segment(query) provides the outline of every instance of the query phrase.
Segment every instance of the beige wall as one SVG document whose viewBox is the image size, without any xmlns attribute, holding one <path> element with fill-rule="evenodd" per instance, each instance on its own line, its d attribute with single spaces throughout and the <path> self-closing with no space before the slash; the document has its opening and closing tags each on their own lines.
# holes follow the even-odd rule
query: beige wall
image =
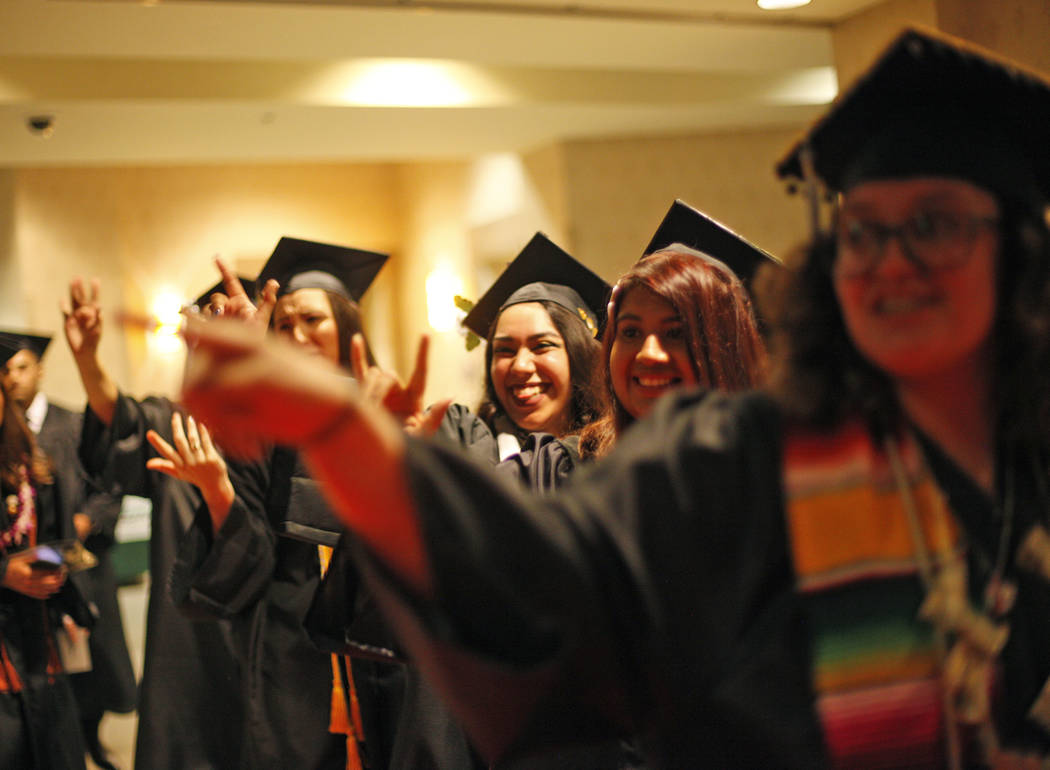
<svg viewBox="0 0 1050 770">
<path fill-rule="evenodd" d="M 15 253 L 15 213 L 16 171 L 0 168 L 0 324 L 7 326 L 20 324 L 24 311 L 22 304 L 21 279 L 18 262 Z"/>
<path fill-rule="evenodd" d="M 1044 72 L 1050 72 L 1050 0 L 887 0 L 836 25 L 833 34 L 833 49 L 840 85 L 847 85 L 868 66 L 870 62 L 902 26 L 917 24 L 935 28 L 971 41 Z"/>
<path fill-rule="evenodd" d="M 572 142 L 565 146 L 571 235 L 576 255 L 608 280 L 613 280 L 638 258 L 676 196 L 702 210 L 772 253 L 782 253 L 805 237 L 806 227 L 801 198 L 789 196 L 774 177 L 773 166 L 802 129 L 798 128 L 667 137 L 648 137 Z"/>
<path fill-rule="evenodd" d="M 938 27 L 938 0 L 888 0 L 855 15 L 835 26 L 832 37 L 834 60 L 839 79 L 840 89 L 846 86 L 865 69 L 902 27 L 916 24 L 934 28 Z"/>
<path fill-rule="evenodd" d="M 15 172 L 13 260 L 21 272 L 21 300 L 25 310 L 9 323 L 60 333 L 59 303 L 72 275 L 99 276 L 103 285 L 103 305 L 109 316 L 103 343 L 103 359 L 121 385 L 133 393 L 173 393 L 181 372 L 181 355 L 160 353 L 138 333 L 122 333 L 113 321 L 116 309 L 148 310 L 152 296 L 166 288 L 190 300 L 218 279 L 211 260 L 218 253 L 236 267 L 254 272 L 284 233 L 381 250 L 393 249 L 400 241 L 394 204 L 396 179 L 393 167 L 385 165 L 320 165 L 300 166 L 53 169 L 26 169 Z M 47 357 L 46 391 L 59 401 L 82 404 L 83 396 L 68 352 L 60 340 Z M 392 296 L 382 285 L 391 279 L 381 273 L 377 295 Z"/>
<path fill-rule="evenodd" d="M 120 383 L 132 393 L 174 393 L 181 369 L 181 355 L 160 355 L 141 335 L 116 329 L 111 315 L 118 307 L 146 310 L 151 296 L 166 286 L 188 300 L 214 281 L 211 258 L 218 253 L 245 272 L 256 271 L 282 233 L 388 251 L 393 257 L 364 302 L 367 329 L 380 363 L 408 373 L 419 334 L 431 331 L 433 341 L 428 401 L 448 396 L 473 404 L 480 393 L 482 352 L 466 353 L 459 331 L 432 332 L 428 318 L 428 301 L 447 308 L 452 297 L 427 297 L 426 279 L 441 270 L 459 277 L 464 296 L 476 300 L 502 266 L 539 229 L 611 281 L 637 258 L 672 200 L 680 196 L 775 254 L 783 254 L 807 235 L 802 199 L 787 196 L 771 168 L 804 127 L 702 134 L 567 141 L 528 152 L 441 163 L 30 169 L 0 171 L 0 323 L 61 333 L 57 307 L 71 275 L 99 275 L 110 317 L 102 355 Z M 1050 4 L 1045 0 L 1007 0 L 997 5 L 956 0 L 891 0 L 841 23 L 834 32 L 836 61 L 846 78 L 864 65 L 902 23 L 935 24 L 1050 70 Z M 83 398 L 68 354 L 60 339 L 48 356 L 47 392 L 56 399 L 78 405 Z"/>
<path fill-rule="evenodd" d="M 523 156 L 510 154 L 448 163 L 54 169 L 26 169 L 0 174 L 1 214 L 9 218 L 13 247 L 0 268 L 8 273 L 5 324 L 53 332 L 59 339 L 48 354 L 45 390 L 58 401 L 78 405 L 83 399 L 72 361 L 61 339 L 61 318 L 57 308 L 73 275 L 100 277 L 108 320 L 101 355 L 119 383 L 132 394 L 175 393 L 183 362 L 181 352 L 159 352 L 142 333 L 118 329 L 113 319 L 117 309 L 148 310 L 152 296 L 166 288 L 189 300 L 216 280 L 211 258 L 217 253 L 242 272 L 255 274 L 279 236 L 286 234 L 392 252 L 392 257 L 364 302 L 367 332 L 380 363 L 407 375 L 419 335 L 428 331 L 432 340 L 427 401 L 450 397 L 474 405 L 481 394 L 482 351 L 466 352 L 460 331 L 434 332 L 428 321 L 428 299 L 446 308 L 452 297 L 427 298 L 426 280 L 438 268 L 460 276 L 463 295 L 476 300 L 498 272 L 539 229 L 611 280 L 635 260 L 673 198 L 683 197 L 774 252 L 788 247 L 805 233 L 799 202 L 786 196 L 771 174 L 772 163 L 797 131 L 784 131 L 572 142 L 540 148 Z"/>
<path fill-rule="evenodd" d="M 978 3 L 971 0 L 937 0 L 937 10 L 940 28 L 945 31 L 972 41 L 1044 72 L 1050 72 L 1050 0 L 997 0 L 993 2 Z"/>
</svg>

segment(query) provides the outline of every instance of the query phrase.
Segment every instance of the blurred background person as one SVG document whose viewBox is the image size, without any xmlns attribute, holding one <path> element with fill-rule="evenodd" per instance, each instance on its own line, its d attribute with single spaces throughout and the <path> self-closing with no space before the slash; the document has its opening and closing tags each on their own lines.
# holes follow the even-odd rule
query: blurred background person
<svg viewBox="0 0 1050 770">
<path fill-rule="evenodd" d="M 69 578 L 65 565 L 33 556 L 35 545 L 77 538 L 69 508 L 61 502 L 62 490 L 53 477 L 51 463 L 39 449 L 15 402 L 0 388 L 0 492 L 6 502 L 0 515 L 0 767 L 44 769 L 85 768 L 85 748 L 81 734 L 78 708 L 59 653 L 58 634 L 84 635 L 93 623 L 92 613 Z"/>
<path fill-rule="evenodd" d="M 75 278 L 64 307 L 65 334 L 88 398 L 79 453 L 86 472 L 101 488 L 117 496 L 129 494 L 148 498 L 152 504 L 149 560 L 150 578 L 142 678 L 139 684 L 138 717 L 134 762 L 136 768 L 196 768 L 235 767 L 240 754 L 241 676 L 228 622 L 220 621 L 193 622 L 177 611 L 166 586 L 177 549 L 201 502 L 195 487 L 147 469 L 145 462 L 155 454 L 145 435 L 152 429 L 170 438 L 172 417 L 178 407 L 166 397 L 149 397 L 137 400 L 120 391 L 99 360 L 98 347 L 104 327 L 97 280 L 88 284 Z"/>
<path fill-rule="evenodd" d="M 44 372 L 42 360 L 51 340 L 50 336 L 8 330 L 0 332 L 0 358 L 6 357 L 2 370 L 3 385 L 16 405 L 22 410 L 29 428 L 36 436 L 37 444 L 50 460 L 55 484 L 61 488 L 60 498 L 74 524 L 77 535 L 99 562 L 96 566 L 72 576 L 86 601 L 93 607 L 96 614 L 95 623 L 88 640 L 92 663 L 90 671 L 73 674 L 71 680 L 78 706 L 85 743 L 93 762 L 103 770 L 116 767 L 99 738 L 99 724 L 105 712 L 128 713 L 136 707 L 136 684 L 117 599 L 117 580 L 109 553 L 115 542 L 115 531 L 121 504 L 120 499 L 102 491 L 89 481 L 81 465 L 78 452 L 83 416 L 51 402 L 41 389 Z"/>
</svg>

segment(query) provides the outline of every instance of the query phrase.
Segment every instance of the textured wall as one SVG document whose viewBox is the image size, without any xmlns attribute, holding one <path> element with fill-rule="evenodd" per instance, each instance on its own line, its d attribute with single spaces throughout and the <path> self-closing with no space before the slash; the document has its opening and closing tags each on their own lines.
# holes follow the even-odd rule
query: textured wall
<svg viewBox="0 0 1050 770">
<path fill-rule="evenodd" d="M 903 26 L 916 25 L 938 28 L 938 0 L 888 0 L 861 12 L 835 26 L 832 37 L 835 66 L 838 73 L 840 89 L 847 85 L 866 68 Z M 968 6 L 978 5 L 972 0 L 965 0 Z"/>
<path fill-rule="evenodd" d="M 146 310 L 154 294 L 167 287 L 190 300 L 218 278 L 210 262 L 217 253 L 239 268 L 254 272 L 268 255 L 279 237 L 285 234 L 382 250 L 398 245 L 394 192 L 396 181 L 393 167 L 382 165 L 325 165 L 318 166 L 30 169 L 15 171 L 15 245 L 13 257 L 21 269 L 24 312 L 19 320 L 26 326 L 59 332 L 61 322 L 57 307 L 72 275 L 97 276 L 103 281 L 104 307 Z M 104 361 L 121 385 L 133 393 L 172 392 L 182 371 L 180 355 L 157 355 L 139 333 L 121 334 L 110 312 L 103 350 Z M 62 401 L 82 404 L 83 396 L 69 355 L 61 339 L 48 356 L 47 393 Z M 382 283 L 391 279 L 381 274 L 377 294 L 384 294 Z"/>
<path fill-rule="evenodd" d="M 618 140 L 575 141 L 565 147 L 572 242 L 579 257 L 608 280 L 614 279 L 639 257 L 673 200 L 680 197 L 775 254 L 784 252 L 806 236 L 806 226 L 801 198 L 788 196 L 773 174 L 773 165 L 802 130 L 798 128 L 684 136 L 627 138 Z"/>
<path fill-rule="evenodd" d="M 1034 68 L 1050 74 L 1050 0 L 997 0 L 993 2 L 974 2 L 970 0 L 937 0 L 937 9 L 940 27 L 945 31 L 973 41 Z"/>
</svg>

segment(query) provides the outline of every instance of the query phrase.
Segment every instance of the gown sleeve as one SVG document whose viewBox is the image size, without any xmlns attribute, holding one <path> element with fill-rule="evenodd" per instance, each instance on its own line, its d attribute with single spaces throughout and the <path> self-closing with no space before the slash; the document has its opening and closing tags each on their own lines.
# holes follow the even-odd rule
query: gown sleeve
<svg viewBox="0 0 1050 770">
<path fill-rule="evenodd" d="M 487 424 L 467 407 L 461 404 L 454 403 L 449 407 L 435 435 L 436 439 L 450 446 L 461 447 L 480 460 L 486 460 L 494 465 L 499 462 L 499 452 L 495 437 Z"/>
<path fill-rule="evenodd" d="M 172 572 L 170 586 L 173 600 L 180 609 L 192 616 L 229 618 L 244 612 L 263 598 L 271 582 L 276 564 L 276 532 L 264 514 L 266 507 L 265 495 L 270 483 L 272 455 L 261 462 L 228 462 L 228 471 L 235 490 L 235 497 L 227 518 L 217 532 L 213 531 L 211 516 L 205 504 L 200 507 L 180 546 Z"/>
<path fill-rule="evenodd" d="M 825 762 L 809 678 L 809 644 L 797 598 L 786 536 L 781 485 L 778 414 L 765 398 L 692 393 L 666 399 L 649 419 L 635 426 L 607 459 L 577 474 L 565 491 L 546 501 L 522 494 L 447 446 L 412 442 L 406 456 L 407 475 L 418 509 L 436 591 L 433 601 L 421 602 L 378 563 L 378 591 L 406 647 L 450 702 L 484 753 L 495 759 L 514 755 L 516 746 L 549 747 L 627 731 L 642 735 L 651 755 L 668 767 L 819 767 Z"/>
<path fill-rule="evenodd" d="M 168 399 L 156 397 L 137 400 L 119 392 L 112 422 L 107 427 L 89 407 L 85 409 L 79 452 L 81 461 L 86 473 L 103 489 L 119 496 L 126 494 L 151 497 L 155 473 L 145 467 L 146 460 L 156 455 L 145 436 L 149 429 L 156 430 L 169 444 L 172 440 L 170 422 L 175 407 Z"/>
</svg>

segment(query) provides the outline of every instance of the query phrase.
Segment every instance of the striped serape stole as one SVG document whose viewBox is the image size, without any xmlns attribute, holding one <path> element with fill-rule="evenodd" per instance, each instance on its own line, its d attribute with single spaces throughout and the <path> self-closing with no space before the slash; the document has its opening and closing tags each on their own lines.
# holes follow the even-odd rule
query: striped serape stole
<svg viewBox="0 0 1050 770">
<path fill-rule="evenodd" d="M 839 768 L 945 767 L 946 746 L 939 656 L 933 627 L 917 618 L 925 594 L 908 519 L 891 466 L 861 423 L 850 423 L 833 433 L 792 433 L 785 442 L 784 469 L 788 521 L 798 584 L 810 620 L 814 646 L 814 689 L 832 764 Z M 958 531 L 913 439 L 905 439 L 898 445 L 929 552 L 934 555 L 953 553 L 958 547 Z"/>
</svg>

